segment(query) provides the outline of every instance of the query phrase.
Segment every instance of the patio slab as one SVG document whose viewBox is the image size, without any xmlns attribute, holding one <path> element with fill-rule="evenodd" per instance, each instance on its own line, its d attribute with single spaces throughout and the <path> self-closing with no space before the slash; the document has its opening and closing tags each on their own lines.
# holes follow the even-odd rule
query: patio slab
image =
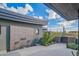
<svg viewBox="0 0 79 59">
<path fill-rule="evenodd" d="M 60 44 L 55 44 L 48 46 L 37 46 L 26 48 L 21 49 L 9 52 L 10 53 L 2 54 L 4 56 L 72 56 L 71 50 L 72 51 L 75 53 L 76 53 L 76 50 L 74 50 L 66 48 L 66 44 L 62 44 L 58 43 Z"/>
</svg>

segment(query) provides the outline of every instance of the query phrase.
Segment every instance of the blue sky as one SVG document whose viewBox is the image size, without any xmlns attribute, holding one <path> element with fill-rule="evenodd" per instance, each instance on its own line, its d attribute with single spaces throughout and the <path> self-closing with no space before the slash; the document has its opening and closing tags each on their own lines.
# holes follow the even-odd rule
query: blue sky
<svg viewBox="0 0 79 59">
<path fill-rule="evenodd" d="M 25 4 L 27 3 L 6 3 L 8 4 L 3 4 L 6 8 L 6 9 L 20 13 L 25 14 L 23 15 L 28 15 L 33 17 L 41 19 L 46 20 L 48 21 L 48 25 L 44 26 L 48 28 L 48 30 L 57 31 L 62 31 L 61 23 L 62 24 L 66 27 L 66 30 L 73 30 L 71 31 L 77 30 L 78 26 L 77 20 L 73 21 L 68 21 L 70 22 L 65 21 L 65 19 L 64 19 L 55 12 L 43 4 L 41 3 L 33 3 L 27 4 L 29 3 Z M 24 8 L 26 9 L 23 9 Z M 18 10 L 18 11 L 17 12 L 17 10 Z"/>
<path fill-rule="evenodd" d="M 36 4 L 32 3 L 30 4 L 34 11 L 33 12 L 29 12 L 29 14 L 27 15 L 32 16 L 33 14 L 33 13 L 37 16 L 44 16 L 42 17 L 46 18 L 44 17 L 48 15 L 45 10 L 50 8 L 48 8 L 48 7 L 43 4 L 39 3 L 34 3 Z M 25 4 L 27 3 L 7 3 L 8 8 L 9 7 L 13 7 L 12 6 L 16 8 L 19 7 L 25 7 Z"/>
</svg>

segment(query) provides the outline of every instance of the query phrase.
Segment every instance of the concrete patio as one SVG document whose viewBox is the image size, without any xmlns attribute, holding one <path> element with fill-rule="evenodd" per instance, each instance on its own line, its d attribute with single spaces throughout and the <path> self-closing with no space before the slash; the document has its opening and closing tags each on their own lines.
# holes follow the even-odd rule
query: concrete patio
<svg viewBox="0 0 79 59">
<path fill-rule="evenodd" d="M 21 49 L 9 52 L 9 53 L 3 54 L 0 56 L 72 56 L 71 50 L 72 51 L 76 54 L 76 50 L 74 50 L 66 48 L 66 44 L 58 43 L 60 44 L 55 44 L 48 46 L 37 46 L 26 48 Z"/>
</svg>

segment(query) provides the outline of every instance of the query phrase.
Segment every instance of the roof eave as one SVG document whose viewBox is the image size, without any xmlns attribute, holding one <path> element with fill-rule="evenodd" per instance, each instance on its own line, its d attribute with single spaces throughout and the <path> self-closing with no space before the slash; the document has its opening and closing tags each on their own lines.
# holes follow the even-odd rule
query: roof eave
<svg viewBox="0 0 79 59">
<path fill-rule="evenodd" d="M 0 8 L 0 18 L 2 18 L 8 20 L 6 19 L 14 21 L 27 23 L 32 24 L 43 25 L 41 26 L 46 25 L 47 25 L 48 22 L 47 21 L 38 19 L 28 16 L 17 13 L 7 10 Z"/>
<path fill-rule="evenodd" d="M 47 6 L 56 12 L 61 16 L 68 21 L 78 19 L 78 12 L 77 11 L 79 4 L 72 3 L 74 4 L 68 3 L 45 3 L 46 7 Z"/>
</svg>

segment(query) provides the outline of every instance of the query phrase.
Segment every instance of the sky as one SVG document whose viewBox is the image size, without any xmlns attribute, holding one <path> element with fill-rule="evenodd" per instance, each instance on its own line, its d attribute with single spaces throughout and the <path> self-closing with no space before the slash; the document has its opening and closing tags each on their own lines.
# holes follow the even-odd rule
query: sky
<svg viewBox="0 0 79 59">
<path fill-rule="evenodd" d="M 3 3 L 2 6 L 0 6 L 1 7 L 11 11 L 25 15 L 32 16 L 30 17 L 38 18 L 42 20 L 47 20 L 48 21 L 48 25 L 42 27 L 44 27 L 48 29 L 48 31 L 60 31 L 58 32 L 62 31 L 62 26 L 64 26 L 67 32 L 70 31 L 77 31 L 78 29 L 78 20 L 68 21 L 67 21 L 55 12 L 53 10 L 41 3 L 29 3 L 31 4 L 27 3 Z"/>
</svg>

